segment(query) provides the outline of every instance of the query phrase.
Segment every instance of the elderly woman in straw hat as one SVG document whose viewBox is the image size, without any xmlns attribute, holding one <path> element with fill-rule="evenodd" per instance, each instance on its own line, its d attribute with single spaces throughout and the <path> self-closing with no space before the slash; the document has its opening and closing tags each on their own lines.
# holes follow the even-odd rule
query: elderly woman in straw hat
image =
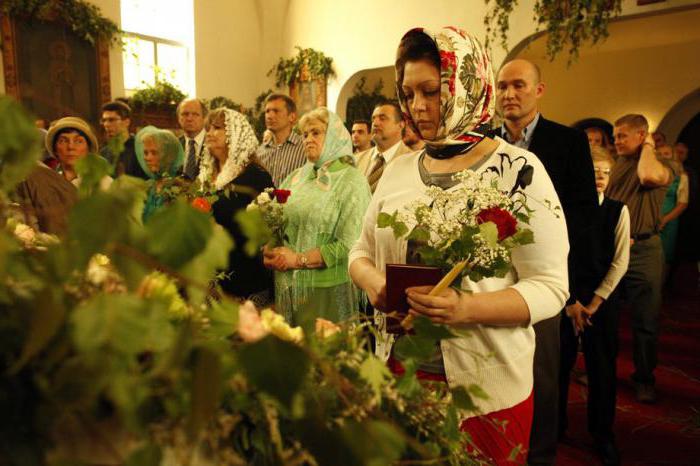
<svg viewBox="0 0 700 466">
<path fill-rule="evenodd" d="M 83 119 L 76 117 L 64 117 L 59 120 L 49 129 L 45 139 L 45 145 L 48 152 L 58 160 L 60 165 L 60 172 L 66 180 L 70 182 L 76 187 L 80 187 L 81 179 L 76 171 L 76 163 L 91 153 L 97 154 L 99 149 L 96 136 L 88 123 Z M 106 176 L 100 181 L 100 189 L 107 189 L 112 181 L 112 177 Z"/>
</svg>

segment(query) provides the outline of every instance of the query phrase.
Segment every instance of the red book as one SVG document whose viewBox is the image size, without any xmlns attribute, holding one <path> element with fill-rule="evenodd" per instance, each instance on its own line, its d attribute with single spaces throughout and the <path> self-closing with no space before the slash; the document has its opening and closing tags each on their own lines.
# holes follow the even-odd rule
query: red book
<svg viewBox="0 0 700 466">
<path fill-rule="evenodd" d="M 400 324 L 403 319 L 408 313 L 409 306 L 407 300 L 405 290 L 410 287 L 418 286 L 435 285 L 441 280 L 444 274 L 440 268 L 428 266 L 412 264 L 386 264 L 386 309 L 388 314 L 396 313 L 395 317 L 387 315 L 387 332 L 396 334 L 405 333 Z"/>
</svg>

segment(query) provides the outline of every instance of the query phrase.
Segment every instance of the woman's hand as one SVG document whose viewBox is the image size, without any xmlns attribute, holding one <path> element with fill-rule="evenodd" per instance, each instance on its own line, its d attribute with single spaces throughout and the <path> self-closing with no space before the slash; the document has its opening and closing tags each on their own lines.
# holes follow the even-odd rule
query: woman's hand
<svg viewBox="0 0 700 466">
<path fill-rule="evenodd" d="M 378 279 L 374 280 L 372 284 L 366 290 L 367 295 L 370 302 L 374 308 L 383 312 L 386 311 L 386 282 L 385 278 L 383 279 Z"/>
<path fill-rule="evenodd" d="M 578 333 L 579 333 L 585 330 L 585 327 L 592 325 L 590 319 L 593 313 L 586 307 L 584 307 L 578 300 L 574 303 L 565 307 L 566 315 L 571 318 Z"/>
<path fill-rule="evenodd" d="M 274 254 L 274 258 L 272 260 L 272 269 L 279 271 L 285 271 L 294 269 L 298 268 L 297 265 L 297 253 L 286 247 L 278 247 L 271 250 Z"/>
<path fill-rule="evenodd" d="M 469 323 L 467 300 L 471 298 L 469 294 L 460 293 L 452 288 L 448 288 L 437 296 L 429 296 L 432 286 L 409 287 L 406 291 L 411 314 L 417 316 L 422 315 L 430 318 L 432 322 L 439 324 L 453 325 Z"/>
<path fill-rule="evenodd" d="M 274 265 L 275 265 L 276 254 L 274 250 L 265 245 L 262 250 L 263 254 L 263 263 L 265 267 L 271 269 L 275 269 Z"/>
</svg>

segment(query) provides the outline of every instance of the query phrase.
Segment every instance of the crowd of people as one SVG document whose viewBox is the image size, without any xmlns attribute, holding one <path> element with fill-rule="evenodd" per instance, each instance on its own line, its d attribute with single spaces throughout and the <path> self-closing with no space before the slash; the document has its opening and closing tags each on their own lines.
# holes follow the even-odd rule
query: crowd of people
<svg viewBox="0 0 700 466">
<path fill-rule="evenodd" d="M 119 100 L 102 106 L 101 125 L 110 143 L 100 150 L 95 132 L 85 120 L 73 115 L 54 122 L 45 135 L 46 156 L 16 191 L 28 224 L 41 231 L 65 235 L 68 211 L 77 200 L 80 181 L 75 162 L 97 152 L 114 167 L 113 177 L 128 175 L 148 181 L 142 219 L 146 224 L 168 204 L 173 185 L 197 183 L 203 192 L 218 195 L 212 206 L 214 220 L 228 231 L 239 246 L 246 241 L 234 216 L 267 188 L 276 187 L 292 192 L 285 205 L 285 244 L 267 247 L 251 258 L 237 248 L 230 253 L 229 269 L 220 283 L 223 292 L 261 307 L 273 305 L 291 324 L 309 326 L 319 317 L 338 322 L 366 316 L 377 326 L 376 351 L 395 373 L 403 372 L 402 355 L 395 344 L 401 337 L 386 332 L 386 263 L 406 263 L 414 245 L 376 224 L 379 213 L 391 213 L 424 198 L 427 186 L 450 191 L 459 183 L 453 176 L 465 170 L 490 178 L 504 193 L 518 190 L 529 198 L 547 203 L 530 202 L 535 242 L 512 250 L 513 270 L 503 278 L 467 279 L 433 297 L 430 286 L 406 289 L 410 312 L 441 324 L 472 330 L 469 336 L 441 340 L 432 359 L 419 367 L 418 377 L 443 382 L 451 387 L 480 385 L 489 398 L 475 400 L 478 411 L 462 420 L 462 429 L 470 433 L 473 447 L 499 464 L 508 462 L 514 447 L 521 445 L 515 462 L 553 465 L 558 441 L 566 434 L 569 375 L 581 342 L 588 372 L 588 429 L 605 464 L 620 464 L 614 436 L 618 320 L 621 300 L 628 302 L 632 311 L 636 398 L 648 404 L 656 401 L 654 370 L 657 363 L 658 321 L 663 282 L 673 262 L 678 223 L 697 180 L 682 168 L 688 149 L 681 143 L 671 147 L 659 134 L 651 135 L 646 118 L 637 114 L 622 115 L 614 124 L 614 144 L 603 128 L 574 129 L 546 119 L 537 108 L 546 88 L 537 65 L 522 59 L 511 60 L 494 73 L 486 51 L 475 37 L 455 27 L 436 30 L 412 29 L 399 43 L 395 64 L 398 101 L 379 102 L 370 119 L 350 122 L 351 133 L 337 114 L 322 106 L 298 118 L 295 102 L 288 95 L 273 93 L 265 100 L 265 122 L 269 135 L 260 143 L 245 116 L 227 108 L 209 109 L 201 99 L 189 98 L 178 104 L 177 116 L 183 135 L 149 126 L 131 134 L 131 109 Z M 491 125 L 496 109 L 504 121 L 499 127 Z M 113 178 L 106 175 L 99 188 L 108 190 Z M 489 355 L 485 363 L 477 363 L 473 354 Z"/>
</svg>

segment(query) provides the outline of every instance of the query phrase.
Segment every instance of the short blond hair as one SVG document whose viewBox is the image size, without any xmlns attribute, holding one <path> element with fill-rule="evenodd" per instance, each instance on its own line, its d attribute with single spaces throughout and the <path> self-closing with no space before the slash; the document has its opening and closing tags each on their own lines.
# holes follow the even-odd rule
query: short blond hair
<svg viewBox="0 0 700 466">
<path fill-rule="evenodd" d="M 594 146 L 590 148 L 591 155 L 593 162 L 605 162 L 609 163 L 611 167 L 615 164 L 615 160 L 607 149 L 603 147 L 598 146 Z"/>
<path fill-rule="evenodd" d="M 304 114 L 301 118 L 299 122 L 299 129 L 302 133 L 306 127 L 313 121 L 321 122 L 327 130 L 328 127 L 330 116 L 327 108 L 323 107 L 318 107 Z"/>
</svg>

